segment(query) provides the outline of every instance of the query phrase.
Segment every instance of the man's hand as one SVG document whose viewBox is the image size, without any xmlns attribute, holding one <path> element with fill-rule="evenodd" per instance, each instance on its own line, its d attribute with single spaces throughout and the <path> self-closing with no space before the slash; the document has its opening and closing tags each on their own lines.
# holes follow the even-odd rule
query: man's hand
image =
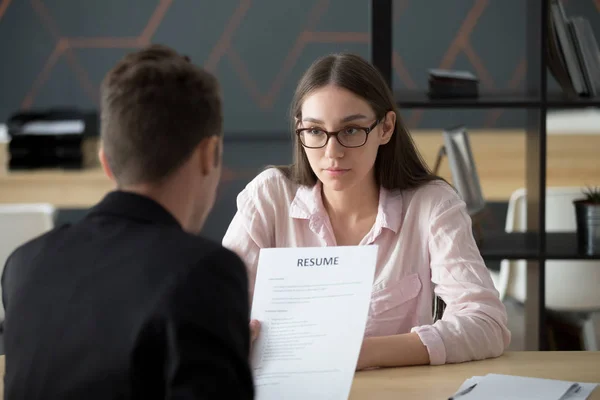
<svg viewBox="0 0 600 400">
<path fill-rule="evenodd" d="M 260 322 L 257 320 L 251 320 L 249 325 L 250 329 L 250 351 L 252 351 L 253 345 L 259 335 L 261 327 Z"/>
</svg>

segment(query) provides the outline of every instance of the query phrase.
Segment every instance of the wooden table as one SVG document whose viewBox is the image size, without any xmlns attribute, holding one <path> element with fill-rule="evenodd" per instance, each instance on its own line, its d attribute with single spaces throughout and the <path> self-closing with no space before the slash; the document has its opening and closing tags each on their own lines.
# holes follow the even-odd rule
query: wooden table
<svg viewBox="0 0 600 400">
<path fill-rule="evenodd" d="M 583 382 L 600 383 L 600 352 L 509 352 L 496 359 L 458 364 L 388 369 L 359 372 L 355 376 L 350 400 L 396 400 L 400 399 L 443 400 L 454 393 L 465 380 L 473 376 L 481 376 L 490 373 L 525 376 Z M 600 389 L 596 388 L 589 399 L 600 400 Z"/>
<path fill-rule="evenodd" d="M 446 399 L 455 392 L 464 380 L 473 376 L 491 373 L 505 374 L 583 382 L 600 383 L 600 352 L 509 352 L 496 359 L 458 364 L 384 369 L 360 372 L 356 374 L 349 400 L 396 400 L 400 399 L 439 400 Z M 589 400 L 600 400 L 600 389 L 596 387 Z M 4 356 L 0 360 L 0 376 L 4 376 Z M 3 393 L 3 378 L 0 382 L 0 393 Z"/>
</svg>

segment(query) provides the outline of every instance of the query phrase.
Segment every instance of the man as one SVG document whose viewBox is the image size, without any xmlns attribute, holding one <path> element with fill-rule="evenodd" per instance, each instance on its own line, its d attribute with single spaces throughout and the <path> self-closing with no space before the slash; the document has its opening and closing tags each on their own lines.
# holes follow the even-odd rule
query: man
<svg viewBox="0 0 600 400">
<path fill-rule="evenodd" d="M 155 45 L 126 56 L 107 74 L 101 88 L 101 163 L 108 176 L 115 181 L 117 189 L 109 194 L 78 223 L 57 229 L 20 247 L 8 259 L 2 281 L 6 317 L 4 327 L 6 358 L 5 399 L 252 399 L 254 391 L 248 359 L 250 347 L 248 285 L 244 266 L 239 258 L 219 245 L 197 236 L 213 204 L 221 170 L 222 138 L 222 110 L 218 84 L 215 78 L 169 48 Z"/>
</svg>

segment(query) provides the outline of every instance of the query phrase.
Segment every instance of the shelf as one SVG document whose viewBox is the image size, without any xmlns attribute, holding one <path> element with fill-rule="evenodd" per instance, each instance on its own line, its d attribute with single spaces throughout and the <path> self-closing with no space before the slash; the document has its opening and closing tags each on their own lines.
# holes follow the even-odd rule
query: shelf
<svg viewBox="0 0 600 400">
<path fill-rule="evenodd" d="M 481 91 L 478 98 L 432 99 L 427 95 L 428 87 L 417 90 L 402 89 L 394 90 L 392 86 L 393 68 L 393 52 L 392 33 L 394 25 L 394 0 L 371 0 L 371 57 L 373 65 L 380 71 L 389 87 L 393 90 L 396 103 L 402 109 L 527 109 L 526 129 L 527 135 L 526 167 L 527 171 L 526 187 L 528 191 L 541 193 L 547 183 L 546 119 L 548 109 L 600 107 L 600 97 L 569 99 L 561 92 L 548 92 L 549 69 L 549 58 L 546 51 L 546 45 L 549 41 L 550 2 L 546 0 L 529 0 L 525 2 L 525 25 L 524 36 L 526 71 L 521 92 Z M 540 232 L 517 233 L 487 232 L 479 249 L 486 260 L 518 259 L 539 260 L 571 260 L 600 259 L 600 255 L 587 255 L 578 248 L 576 233 L 544 233 L 545 196 L 531 197 L 528 201 L 528 208 L 538 211 L 530 222 L 539 228 Z M 544 298 L 545 294 L 544 274 L 538 269 L 529 270 L 526 288 L 528 300 L 525 304 L 525 347 L 529 350 L 547 350 Z M 546 244 L 543 250 L 538 247 L 543 238 Z"/>
<path fill-rule="evenodd" d="M 429 97 L 426 91 L 413 91 L 399 90 L 394 93 L 397 104 L 400 108 L 538 108 L 542 105 L 539 96 L 528 95 L 524 93 L 481 93 L 477 98 L 451 98 L 433 99 Z"/>
<path fill-rule="evenodd" d="M 600 107 L 600 97 L 582 97 L 574 99 L 570 99 L 565 97 L 563 93 L 547 93 L 547 107 L 566 108 L 571 108 L 594 107 Z"/>
<path fill-rule="evenodd" d="M 529 95 L 522 93 L 482 93 L 479 97 L 473 98 L 446 98 L 438 99 L 429 97 L 426 91 L 397 90 L 394 94 L 397 105 L 401 108 L 428 108 L 432 109 L 437 108 L 541 108 L 544 104 L 539 96 Z M 593 107 L 600 107 L 600 97 L 590 98 L 583 97 L 575 99 L 570 99 L 566 97 L 561 93 L 548 93 L 545 106 L 553 108 L 570 108 Z"/>
<path fill-rule="evenodd" d="M 538 245 L 539 241 L 538 234 L 534 232 L 526 233 L 522 233 L 484 232 L 483 239 L 480 249 L 483 258 L 487 260 L 518 259 L 536 260 L 542 258 L 549 260 L 595 260 L 600 259 L 600 254 L 588 255 L 578 249 L 576 233 L 546 233 L 546 250 L 542 255 L 538 254 Z"/>
</svg>

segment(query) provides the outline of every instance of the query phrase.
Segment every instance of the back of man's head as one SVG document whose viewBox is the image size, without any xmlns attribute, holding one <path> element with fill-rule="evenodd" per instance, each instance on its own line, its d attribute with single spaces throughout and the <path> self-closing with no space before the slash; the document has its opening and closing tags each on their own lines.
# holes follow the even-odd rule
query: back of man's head
<svg viewBox="0 0 600 400">
<path fill-rule="evenodd" d="M 200 142 L 205 138 L 222 133 L 222 107 L 218 82 L 213 75 L 192 64 L 188 58 L 165 46 L 152 45 L 144 49 L 128 54 L 106 75 L 101 88 L 101 135 L 104 154 L 111 172 L 119 186 L 159 183 L 168 177 L 186 161 Z"/>
</svg>

